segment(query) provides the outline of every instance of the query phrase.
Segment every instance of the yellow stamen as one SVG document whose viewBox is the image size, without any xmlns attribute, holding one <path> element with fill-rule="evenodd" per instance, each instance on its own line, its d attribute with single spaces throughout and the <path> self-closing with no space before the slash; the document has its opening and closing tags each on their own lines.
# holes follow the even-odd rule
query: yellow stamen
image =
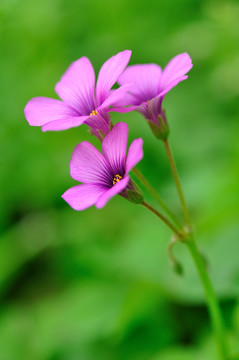
<svg viewBox="0 0 239 360">
<path fill-rule="evenodd" d="M 94 110 L 89 114 L 92 115 L 98 115 L 98 112 L 95 110 Z"/>
<path fill-rule="evenodd" d="M 149 100 L 147 100 L 147 104 L 149 104 Z"/>
<path fill-rule="evenodd" d="M 118 173 L 116 176 L 115 174 L 113 181 L 113 185 L 114 185 L 122 179 L 122 178 Z"/>
</svg>

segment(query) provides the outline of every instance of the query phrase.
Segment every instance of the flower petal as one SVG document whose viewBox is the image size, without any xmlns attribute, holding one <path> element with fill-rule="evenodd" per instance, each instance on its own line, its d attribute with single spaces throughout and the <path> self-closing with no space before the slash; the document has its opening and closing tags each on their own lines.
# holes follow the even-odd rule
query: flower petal
<svg viewBox="0 0 239 360">
<path fill-rule="evenodd" d="M 145 64 L 141 65 L 135 65 L 128 67 L 120 77 L 118 81 L 121 85 L 125 84 L 130 83 L 134 85 L 130 91 L 137 100 L 132 103 L 128 103 L 128 105 L 139 105 L 141 102 L 149 100 L 155 97 L 159 92 L 159 88 L 160 80 L 162 72 L 161 68 L 156 64 Z"/>
<path fill-rule="evenodd" d="M 135 139 L 131 144 L 129 148 L 126 160 L 126 174 L 131 170 L 132 170 L 137 163 L 142 160 L 143 156 L 143 142 L 142 138 L 138 138 L 140 139 Z"/>
<path fill-rule="evenodd" d="M 160 97 L 161 98 L 180 82 L 187 79 L 188 77 L 188 75 L 183 75 L 185 76 L 182 76 L 174 80 L 166 85 L 165 86 L 163 90 L 159 93 L 158 98 Z"/>
<path fill-rule="evenodd" d="M 78 210 L 83 210 L 95 204 L 100 196 L 103 194 L 101 193 L 107 192 L 107 189 L 99 185 L 93 184 L 80 184 L 82 185 L 77 185 L 67 190 L 62 196 L 62 197 L 73 209 Z"/>
<path fill-rule="evenodd" d="M 100 208 L 104 207 L 109 200 L 114 196 L 118 194 L 125 189 L 129 181 L 129 176 L 125 176 L 125 177 L 114 185 L 108 190 L 103 193 L 98 199 L 96 203 L 96 207 L 99 208 Z"/>
<path fill-rule="evenodd" d="M 96 88 L 96 95 L 97 107 L 98 107 L 103 103 L 112 87 L 118 79 L 119 75 L 123 72 L 129 61 L 131 56 L 131 51 L 127 50 L 126 50 L 117 54 L 106 61 L 101 68 L 98 77 Z"/>
<path fill-rule="evenodd" d="M 95 75 L 94 70 L 91 63 L 89 59 L 85 57 L 83 57 L 78 60 L 72 63 L 60 80 L 56 85 L 55 90 L 61 99 L 68 104 L 78 111 L 82 115 L 89 115 L 91 111 L 95 109 L 94 91 L 95 83 Z"/>
<path fill-rule="evenodd" d="M 116 102 L 114 102 L 114 106 L 117 107 L 121 107 L 128 106 L 129 104 L 133 105 L 138 106 L 139 101 L 137 97 L 136 97 L 132 94 L 128 92 L 124 95 L 124 97 L 120 99 Z M 123 85 L 121 86 L 125 86 L 127 85 Z M 114 91 L 116 90 L 111 90 Z"/>
<path fill-rule="evenodd" d="M 188 77 L 189 76 L 185 75 L 176 79 L 169 83 L 165 87 L 156 97 L 152 99 L 147 103 L 143 103 L 136 109 L 140 112 L 147 118 L 148 117 L 148 113 L 150 113 L 150 119 L 153 120 L 157 120 L 157 118 L 161 111 L 161 105 L 165 95 L 174 87 L 180 82 L 188 78 Z M 146 104 L 147 104 L 146 112 L 144 106 L 141 105 Z"/>
<path fill-rule="evenodd" d="M 35 126 L 41 126 L 48 123 L 53 121 L 64 120 L 68 119 L 72 117 L 78 117 L 79 115 L 74 109 L 70 107 L 66 104 L 61 101 L 45 97 L 37 97 L 30 100 L 27 104 L 24 110 L 25 116 L 30 125 Z"/>
<path fill-rule="evenodd" d="M 107 110 L 108 111 L 113 111 L 123 113 L 132 111 L 136 109 L 137 109 L 138 105 L 130 106 L 127 105 L 132 104 L 138 104 L 138 100 L 133 95 L 128 92 L 126 92 L 124 96 L 116 101 L 114 101 L 114 107 Z M 118 90 L 111 90 L 109 97 L 111 97 L 111 94 Z M 126 85 L 122 85 L 121 87 L 126 86 L 128 85 L 126 83 Z M 130 87 L 131 89 L 131 84 Z"/>
<path fill-rule="evenodd" d="M 192 61 L 190 57 L 187 53 L 183 53 L 174 57 L 167 65 L 164 69 L 162 73 L 162 75 L 160 83 L 160 92 L 164 90 L 171 83 L 177 79 L 183 77 L 192 67 Z M 182 78 L 184 79 L 179 80 L 174 86 L 180 81 L 184 80 L 186 78 Z"/>
<path fill-rule="evenodd" d="M 48 131 L 54 131 L 65 130 L 69 129 L 73 127 L 76 127 L 84 123 L 90 117 L 88 116 L 79 116 L 77 117 L 70 117 L 66 119 L 58 120 L 50 122 L 42 126 L 42 130 L 43 132 Z"/>
<path fill-rule="evenodd" d="M 125 160 L 127 144 L 128 134 L 128 124 L 120 122 L 116 124 L 111 131 L 107 134 L 103 140 L 102 145 L 102 152 L 104 157 L 110 165 L 114 174 L 113 175 L 119 174 L 119 175 L 123 176 L 125 169 Z"/>
<path fill-rule="evenodd" d="M 117 104 L 126 96 L 128 91 L 131 87 L 130 83 L 122 86 L 117 89 L 112 91 L 106 99 L 101 105 L 99 108 L 100 109 L 106 109 L 110 106 Z M 112 111 L 111 109 L 108 110 Z"/>
<path fill-rule="evenodd" d="M 108 164 L 102 155 L 90 142 L 84 141 L 79 144 L 74 148 L 70 163 L 70 173 L 72 178 L 80 182 L 87 183 L 92 183 L 101 184 L 107 186 L 111 185 L 112 178 L 115 174 L 112 174 Z"/>
<path fill-rule="evenodd" d="M 113 112 L 125 113 L 133 111 L 138 109 L 138 104 L 137 106 L 133 106 L 121 107 L 114 107 L 109 109 L 108 111 Z"/>
</svg>

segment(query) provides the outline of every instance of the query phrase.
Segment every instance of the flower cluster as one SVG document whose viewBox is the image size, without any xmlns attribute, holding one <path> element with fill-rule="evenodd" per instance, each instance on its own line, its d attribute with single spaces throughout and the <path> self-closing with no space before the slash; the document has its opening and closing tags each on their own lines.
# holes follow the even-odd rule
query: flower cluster
<svg viewBox="0 0 239 360">
<path fill-rule="evenodd" d="M 135 204 L 141 204 L 164 222 L 174 233 L 168 248 L 168 253 L 174 269 L 178 274 L 182 274 L 183 268 L 174 255 L 172 250 L 174 245 L 178 242 L 185 244 L 191 254 L 203 284 L 217 342 L 220 360 L 230 358 L 217 298 L 206 269 L 204 260 L 196 244 L 189 214 L 174 160 L 168 140 L 169 129 L 162 103 L 165 95 L 180 82 L 187 79 L 187 74 L 192 67 L 191 59 L 187 53 L 180 54 L 173 58 L 163 70 L 156 64 L 133 65 L 126 68 L 130 59 L 131 51 L 126 50 L 117 54 L 104 63 L 100 71 L 95 86 L 95 75 L 94 70 L 88 58 L 83 57 L 73 63 L 65 73 L 55 87 L 56 92 L 62 100 L 38 97 L 29 101 L 25 109 L 25 115 L 30 125 L 41 126 L 43 131 L 54 130 L 64 130 L 84 124 L 88 125 L 92 134 L 102 142 L 102 153 L 97 150 L 89 141 L 84 141 L 77 145 L 73 152 L 70 163 L 70 173 L 73 179 L 81 183 L 65 191 L 62 197 L 72 208 L 79 211 L 94 205 L 98 208 L 102 208 L 113 197 L 118 194 Z M 134 109 L 144 116 L 155 136 L 163 142 L 175 182 L 184 218 L 183 223 L 167 206 L 156 191 L 135 166 L 143 157 L 143 142 L 141 138 L 133 140 L 127 152 L 128 128 L 127 123 L 119 122 L 114 126 L 110 117 L 110 112 L 115 111 L 122 113 L 133 111 Z M 132 169 L 163 210 L 163 214 L 145 201 L 142 192 L 129 175 Z M 117 89 L 111 89 L 116 82 L 120 85 Z"/>
<path fill-rule="evenodd" d="M 43 131 L 53 131 L 64 130 L 84 124 L 88 125 L 92 134 L 102 141 L 102 154 L 92 145 L 88 142 L 82 142 L 75 147 L 70 163 L 70 171 L 72 178 L 82 183 L 71 188 L 64 193 L 62 197 L 76 210 L 82 210 L 94 204 L 99 208 L 103 207 L 114 195 L 119 194 L 135 203 L 143 203 L 143 197 L 139 189 L 129 176 L 129 171 L 143 158 L 142 139 L 137 139 L 132 142 L 126 156 L 128 133 L 128 125 L 124 123 L 118 123 L 114 127 L 110 117 L 110 112 L 115 111 L 123 113 L 135 110 L 141 113 L 146 119 L 154 133 L 160 140 L 167 137 L 169 132 L 165 114 L 162 108 L 162 102 L 166 93 L 180 82 L 187 78 L 186 73 L 192 68 L 192 63 L 188 53 L 181 54 L 172 59 L 163 71 L 157 64 L 134 65 L 127 67 L 132 51 L 126 50 L 113 56 L 104 63 L 100 70 L 96 84 L 95 83 L 95 73 L 89 58 L 83 57 L 71 64 L 55 87 L 55 91 L 61 100 L 42 97 L 32 98 L 25 107 L 25 116 L 31 126 L 41 126 Z M 111 89 L 116 82 L 120 85 L 117 89 Z"/>
</svg>

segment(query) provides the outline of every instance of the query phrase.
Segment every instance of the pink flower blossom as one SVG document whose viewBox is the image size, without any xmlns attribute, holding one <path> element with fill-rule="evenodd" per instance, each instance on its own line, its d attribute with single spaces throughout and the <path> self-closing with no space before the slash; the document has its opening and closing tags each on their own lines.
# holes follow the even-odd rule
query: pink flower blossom
<svg viewBox="0 0 239 360">
<path fill-rule="evenodd" d="M 157 126 L 163 125 L 158 121 L 160 120 L 166 122 L 165 115 L 162 109 L 162 101 L 167 92 L 168 92 L 180 82 L 188 78 L 187 73 L 193 66 L 190 56 L 186 53 L 182 53 L 172 59 L 162 71 L 160 66 L 156 64 L 147 64 L 130 66 L 123 72 L 118 81 L 120 85 L 130 84 L 130 89 L 127 95 L 117 103 L 119 107 L 123 106 L 132 105 L 128 107 L 119 109 L 117 110 L 121 112 L 126 112 L 136 110 L 140 112 L 149 122 L 153 122 Z"/>
<path fill-rule="evenodd" d="M 75 186 L 67 190 L 62 196 L 65 201 L 75 210 L 83 210 L 95 204 L 97 208 L 102 208 L 114 195 L 119 194 L 128 198 L 127 189 L 131 193 L 135 191 L 133 183 L 128 174 L 131 169 L 143 158 L 143 152 L 142 148 L 143 140 L 140 138 L 133 141 L 130 146 L 126 156 L 128 133 L 128 125 L 124 123 L 117 123 L 111 131 L 104 138 L 102 144 L 102 154 L 90 143 L 86 141 L 80 143 L 74 149 L 70 163 L 70 173 L 73 179 L 83 183 Z"/>
<path fill-rule="evenodd" d="M 78 126 L 84 123 L 88 125 L 96 136 L 101 137 L 101 133 L 106 134 L 109 132 L 111 124 L 108 111 L 115 110 L 110 108 L 123 97 L 128 89 L 128 85 L 120 87 L 114 91 L 110 91 L 112 87 L 118 79 L 119 75 L 123 72 L 129 61 L 131 55 L 131 51 L 125 50 L 107 60 L 100 69 L 97 82 L 95 87 L 95 75 L 94 70 L 90 61 L 87 57 L 83 57 L 72 63 L 55 87 L 56 92 L 63 101 L 44 97 L 39 97 L 31 99 L 27 104 L 25 108 L 25 116 L 30 125 L 35 126 L 42 126 L 43 131 L 53 130 L 54 131 L 67 129 Z"/>
</svg>

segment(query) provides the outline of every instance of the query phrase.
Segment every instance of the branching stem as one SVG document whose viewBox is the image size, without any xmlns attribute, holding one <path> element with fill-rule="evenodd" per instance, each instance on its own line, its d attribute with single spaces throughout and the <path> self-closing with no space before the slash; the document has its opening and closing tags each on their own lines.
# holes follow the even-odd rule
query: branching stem
<svg viewBox="0 0 239 360">
<path fill-rule="evenodd" d="M 174 214 L 168 207 L 157 192 L 149 182 L 139 170 L 135 167 L 133 170 L 133 172 L 149 192 L 152 196 L 157 202 L 174 223 L 179 229 L 182 228 L 182 224 L 180 222 Z"/>
<path fill-rule="evenodd" d="M 162 214 L 157 210 L 150 205 L 144 201 L 142 204 L 145 207 L 152 212 L 164 222 L 173 232 L 174 233 L 180 238 L 184 237 L 183 236 L 182 233 L 178 231 L 176 227 Z"/>
</svg>

